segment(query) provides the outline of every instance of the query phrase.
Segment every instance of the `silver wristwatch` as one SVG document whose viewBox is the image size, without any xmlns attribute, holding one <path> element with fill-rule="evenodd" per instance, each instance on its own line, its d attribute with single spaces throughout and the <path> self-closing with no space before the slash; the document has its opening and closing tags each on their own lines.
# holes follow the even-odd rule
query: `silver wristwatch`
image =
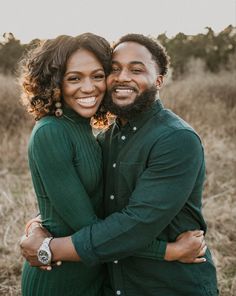
<svg viewBox="0 0 236 296">
<path fill-rule="evenodd" d="M 38 261 L 44 265 L 50 265 L 52 257 L 52 254 L 49 245 L 53 237 L 48 237 L 43 240 L 43 241 L 37 252 L 37 255 Z"/>
</svg>

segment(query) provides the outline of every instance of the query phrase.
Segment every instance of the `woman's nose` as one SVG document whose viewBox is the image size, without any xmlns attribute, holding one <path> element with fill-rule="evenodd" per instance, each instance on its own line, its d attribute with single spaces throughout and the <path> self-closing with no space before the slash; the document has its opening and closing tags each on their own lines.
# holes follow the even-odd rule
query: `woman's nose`
<svg viewBox="0 0 236 296">
<path fill-rule="evenodd" d="M 81 87 L 81 91 L 86 93 L 90 93 L 94 91 L 95 90 L 95 86 L 92 80 L 90 79 L 86 79 L 82 82 Z"/>
</svg>

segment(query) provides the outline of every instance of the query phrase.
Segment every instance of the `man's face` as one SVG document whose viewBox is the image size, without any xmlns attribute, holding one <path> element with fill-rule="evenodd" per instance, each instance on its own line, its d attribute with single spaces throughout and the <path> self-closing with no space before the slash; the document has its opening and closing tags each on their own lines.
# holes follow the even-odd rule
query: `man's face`
<svg viewBox="0 0 236 296">
<path fill-rule="evenodd" d="M 124 42 L 116 47 L 113 54 L 111 74 L 107 77 L 107 84 L 108 92 L 111 96 L 110 98 L 117 107 L 124 108 L 131 105 L 135 103 L 137 97 L 150 90 L 161 86 L 162 82 L 162 76 L 158 74 L 158 67 L 153 59 L 151 54 L 146 47 L 135 42 Z"/>
</svg>

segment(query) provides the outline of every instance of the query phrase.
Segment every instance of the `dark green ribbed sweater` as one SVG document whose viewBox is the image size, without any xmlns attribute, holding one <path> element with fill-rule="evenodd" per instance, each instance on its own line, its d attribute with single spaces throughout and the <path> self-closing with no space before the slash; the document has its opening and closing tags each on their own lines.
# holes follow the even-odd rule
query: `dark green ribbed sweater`
<svg viewBox="0 0 236 296">
<path fill-rule="evenodd" d="M 41 119 L 34 127 L 30 140 L 28 154 L 31 173 L 37 199 L 44 226 L 56 237 L 67 236 L 72 234 L 85 226 L 96 222 L 97 218 L 101 216 L 102 202 L 102 160 L 100 148 L 92 133 L 89 119 L 82 118 L 72 110 L 65 108 L 63 117 L 59 118 L 52 116 L 48 116 Z M 46 272 L 31 266 L 26 262 L 24 265 L 22 276 L 22 296 L 64 296 L 75 295 L 88 296 L 97 296 L 102 295 L 102 288 L 104 273 L 101 264 L 94 267 L 87 267 L 83 263 L 63 262 L 62 266 L 58 268 L 53 268 L 52 272 Z"/>
</svg>

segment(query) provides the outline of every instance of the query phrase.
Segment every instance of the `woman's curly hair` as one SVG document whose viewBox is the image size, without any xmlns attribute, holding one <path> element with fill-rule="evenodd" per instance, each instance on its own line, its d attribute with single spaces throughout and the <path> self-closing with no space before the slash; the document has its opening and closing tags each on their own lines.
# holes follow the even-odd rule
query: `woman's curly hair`
<svg viewBox="0 0 236 296">
<path fill-rule="evenodd" d="M 21 62 L 21 72 L 20 83 L 22 87 L 22 94 L 21 98 L 24 105 L 26 105 L 28 112 L 34 116 L 35 120 L 39 120 L 42 116 L 55 114 L 55 103 L 62 99 L 62 89 L 61 91 L 63 77 L 65 72 L 68 59 L 77 49 L 85 49 L 93 53 L 101 63 L 104 69 L 106 75 L 108 75 L 110 71 L 111 59 L 111 49 L 109 43 L 103 38 L 91 33 L 85 33 L 75 37 L 64 35 L 58 36 L 57 38 L 48 40 L 41 42 L 38 46 L 27 53 Z M 102 106 L 95 116 L 99 121 L 105 117 L 105 112 L 102 112 Z"/>
</svg>

